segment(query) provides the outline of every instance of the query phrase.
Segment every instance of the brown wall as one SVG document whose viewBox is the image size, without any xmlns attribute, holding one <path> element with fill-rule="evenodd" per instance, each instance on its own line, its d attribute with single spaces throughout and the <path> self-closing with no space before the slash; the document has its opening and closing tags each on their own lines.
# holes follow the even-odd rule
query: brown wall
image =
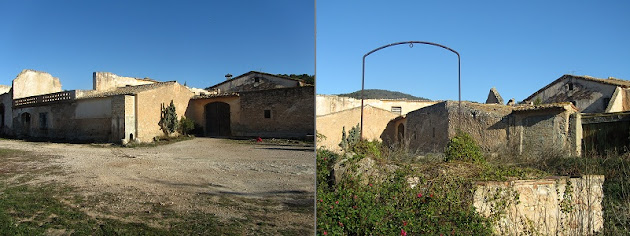
<svg viewBox="0 0 630 236">
<path fill-rule="evenodd" d="M 315 116 L 314 101 L 315 96 L 313 85 L 304 87 L 286 88 L 240 93 L 241 112 L 240 117 L 240 125 L 231 128 L 234 136 L 244 136 L 277 137 L 284 138 L 304 138 L 308 135 L 314 135 L 315 124 L 314 123 Z M 271 110 L 271 118 L 264 118 L 264 110 Z"/>
</svg>

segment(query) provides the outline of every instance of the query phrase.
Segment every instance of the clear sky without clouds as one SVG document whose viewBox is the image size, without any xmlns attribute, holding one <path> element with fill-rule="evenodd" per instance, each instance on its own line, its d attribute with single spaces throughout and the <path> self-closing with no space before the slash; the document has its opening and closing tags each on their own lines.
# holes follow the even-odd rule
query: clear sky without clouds
<svg viewBox="0 0 630 236">
<path fill-rule="evenodd" d="M 564 74 L 588 75 L 601 78 L 615 77 L 630 80 L 630 1 L 367 1 L 363 0 L 341 1 L 317 1 L 317 94 L 337 94 L 355 91 L 361 89 L 361 70 L 362 56 L 373 49 L 394 42 L 415 40 L 439 43 L 458 51 L 461 55 L 462 99 L 480 102 L 484 102 L 491 87 L 496 87 L 506 101 L 511 98 L 520 101 Z M 380 50 L 366 58 L 366 88 L 390 89 L 436 100 L 443 99 L 457 99 L 457 58 L 455 54 L 437 47 L 416 45 L 412 48 L 402 45 Z"/>
<path fill-rule="evenodd" d="M 224 74 L 230 73 L 235 76 L 254 70 L 277 74 L 314 74 L 314 1 L 276 0 L 270 1 L 53 1 L 0 1 L 0 84 L 9 85 L 22 69 L 33 69 L 47 72 L 60 79 L 64 90 L 81 89 L 92 89 L 92 71 L 105 71 L 124 76 L 148 77 L 161 81 L 175 80 L 196 87 L 204 88 L 225 80 Z"/>
</svg>

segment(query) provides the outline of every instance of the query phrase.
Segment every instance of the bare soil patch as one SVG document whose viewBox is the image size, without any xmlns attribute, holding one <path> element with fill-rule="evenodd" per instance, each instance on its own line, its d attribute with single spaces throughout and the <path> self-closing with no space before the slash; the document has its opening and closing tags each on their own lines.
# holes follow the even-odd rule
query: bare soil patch
<svg viewBox="0 0 630 236">
<path fill-rule="evenodd" d="M 161 146 L 131 148 L 99 146 L 82 144 L 38 143 L 9 140 L 0 140 L 0 148 L 26 151 L 29 155 L 19 155 L 19 159 L 5 158 L 2 170 L 8 175 L 2 181 L 17 183 L 20 175 L 16 168 L 32 172 L 31 177 L 21 181 L 25 184 L 33 185 L 53 183 L 68 186 L 71 191 L 57 198 L 69 207 L 76 208 L 95 219 L 107 219 L 131 223 L 139 223 L 167 231 L 187 223 L 181 217 L 201 218 L 210 216 L 235 229 L 232 233 L 253 235 L 302 234 L 312 234 L 314 227 L 314 183 L 315 175 L 314 148 L 303 144 L 251 143 L 209 138 L 194 139 Z M 197 223 L 196 227 L 206 227 Z"/>
</svg>

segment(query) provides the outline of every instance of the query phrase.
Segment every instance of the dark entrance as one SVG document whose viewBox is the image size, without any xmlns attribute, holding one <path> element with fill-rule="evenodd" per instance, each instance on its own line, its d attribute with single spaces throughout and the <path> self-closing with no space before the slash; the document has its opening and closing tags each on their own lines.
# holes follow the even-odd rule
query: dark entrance
<svg viewBox="0 0 630 236">
<path fill-rule="evenodd" d="M 397 129 L 398 137 L 398 141 L 401 142 L 403 141 L 404 137 L 404 123 L 403 125 L 402 123 L 398 125 L 398 131 Z"/>
<path fill-rule="evenodd" d="M 206 136 L 231 136 L 230 119 L 230 108 L 229 104 L 222 102 L 215 102 L 205 105 L 206 130 Z"/>
</svg>

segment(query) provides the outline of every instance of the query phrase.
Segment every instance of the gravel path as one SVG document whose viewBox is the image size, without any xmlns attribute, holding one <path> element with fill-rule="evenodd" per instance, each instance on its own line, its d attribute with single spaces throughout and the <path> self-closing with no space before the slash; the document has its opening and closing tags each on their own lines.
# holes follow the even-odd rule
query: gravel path
<svg viewBox="0 0 630 236">
<path fill-rule="evenodd" d="M 101 214 L 103 208 L 107 208 L 107 212 L 130 212 L 143 211 L 148 203 L 167 205 L 178 211 L 202 210 L 226 219 L 247 217 L 251 212 L 244 212 L 242 207 L 227 204 L 218 204 L 223 199 L 228 198 L 251 199 L 249 208 L 254 211 L 269 208 L 277 210 L 269 216 L 280 224 L 292 224 L 313 225 L 312 211 L 301 214 L 287 210 L 293 204 L 312 205 L 315 186 L 315 157 L 314 148 L 295 145 L 241 143 L 230 140 L 207 138 L 194 139 L 161 146 L 136 148 L 106 147 L 83 144 L 40 143 L 9 140 L 0 140 L 0 148 L 16 149 L 33 152 L 35 155 L 52 156 L 50 164 L 60 166 L 63 171 L 59 174 L 44 176 L 39 181 L 54 181 L 69 184 L 76 187 L 84 196 L 108 194 L 113 200 L 85 208 L 95 215 Z M 205 196 L 206 204 L 200 204 L 198 196 Z M 260 206 L 256 200 L 263 200 L 270 206 Z"/>
</svg>

